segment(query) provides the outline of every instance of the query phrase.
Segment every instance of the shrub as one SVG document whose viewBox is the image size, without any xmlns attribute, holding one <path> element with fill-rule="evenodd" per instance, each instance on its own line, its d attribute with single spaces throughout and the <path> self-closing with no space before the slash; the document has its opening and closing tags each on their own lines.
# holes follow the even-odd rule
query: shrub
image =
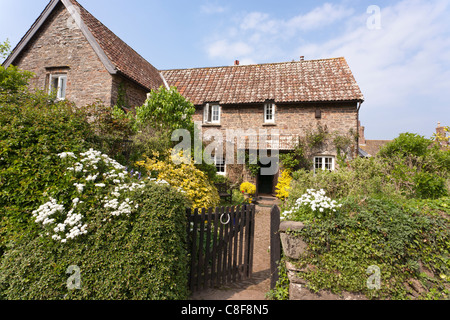
<svg viewBox="0 0 450 320">
<path fill-rule="evenodd" d="M 287 199 L 289 197 L 289 193 L 290 187 L 292 180 L 291 171 L 289 170 L 283 170 L 281 174 L 281 176 L 278 183 L 276 187 L 276 197 L 283 201 Z"/>
<path fill-rule="evenodd" d="M 254 195 L 256 192 L 256 186 L 253 184 L 249 182 L 243 182 L 240 187 L 240 191 L 249 195 Z"/>
<path fill-rule="evenodd" d="M 299 234 L 308 244 L 308 251 L 301 258 L 299 269 L 308 266 L 309 272 L 302 272 L 302 277 L 308 281 L 308 286 L 312 291 L 329 290 L 337 294 L 343 291 L 365 293 L 369 298 L 406 299 L 413 297 L 407 283 L 413 280 L 418 281 L 424 287 L 424 293 L 418 298 L 425 299 L 444 299 L 449 296 L 448 281 L 450 276 L 449 251 L 450 236 L 449 217 L 450 210 L 442 205 L 435 209 L 431 209 L 432 202 L 424 202 L 408 201 L 398 202 L 386 199 L 352 197 L 342 200 L 341 212 L 347 212 L 332 219 L 311 221 Z M 371 266 L 378 266 L 381 271 L 381 286 L 379 290 L 370 290 L 367 286 L 367 269 Z"/>
<path fill-rule="evenodd" d="M 303 170 L 296 171 L 292 174 L 293 178 L 288 203 L 291 204 L 307 192 L 308 189 L 325 190 L 326 194 L 334 199 L 343 198 L 348 196 L 367 195 L 380 195 L 384 194 L 401 195 L 392 178 L 388 174 L 388 168 L 386 164 L 379 159 L 373 158 L 368 159 L 358 158 L 349 162 L 348 166 L 344 167 L 332 172 L 326 171 L 319 171 L 315 173 L 311 171 Z"/>
<path fill-rule="evenodd" d="M 239 190 L 235 189 L 233 189 L 232 192 L 232 201 L 233 205 L 241 205 L 245 203 L 246 202 L 245 199 L 244 195 Z"/>
<path fill-rule="evenodd" d="M 390 157 L 394 155 L 399 155 L 403 157 L 410 155 L 418 157 L 425 156 L 428 152 L 429 148 L 433 142 L 432 140 L 416 134 L 410 133 L 403 133 L 397 138 L 387 144 L 380 149 L 379 155 L 386 158 Z"/>
<path fill-rule="evenodd" d="M 84 115 L 89 123 L 91 130 L 95 133 L 94 137 L 95 149 L 104 153 L 125 165 L 129 165 L 139 157 L 140 150 L 133 145 L 131 139 L 134 133 L 133 128 L 133 120 L 129 118 L 117 116 L 117 110 L 105 105 L 101 102 L 97 102 L 91 105 L 77 107 Z"/>
<path fill-rule="evenodd" d="M 193 209 L 209 208 L 213 208 L 219 205 L 220 201 L 220 197 L 217 188 L 208 179 L 205 173 L 196 168 L 192 160 L 188 163 L 175 164 L 167 154 L 159 159 L 160 155 L 158 154 L 154 154 L 153 158 L 149 158 L 145 161 L 138 162 L 138 165 L 146 170 L 151 177 L 160 181 L 164 181 L 174 187 L 178 188 L 183 191 L 187 198 L 191 201 Z"/>
<path fill-rule="evenodd" d="M 447 189 L 445 183 L 445 179 L 440 177 L 435 174 L 433 174 L 426 172 L 418 172 L 414 177 L 415 188 L 415 193 L 417 197 L 424 199 L 435 199 L 443 197 L 448 195 Z"/>
<path fill-rule="evenodd" d="M 128 172 L 125 167 L 101 152 L 92 149 L 78 156 L 71 152 L 65 152 L 58 155 L 66 166 L 63 182 L 67 183 L 62 189 L 61 186 L 49 190 L 50 199 L 33 212 L 34 221 L 39 223 L 55 241 L 67 242 L 88 232 L 88 225 L 85 221 L 89 220 L 91 211 L 95 212 L 99 205 L 108 211 L 110 217 L 118 217 L 122 215 L 129 215 L 140 205 L 130 200 L 132 194 L 145 186 L 145 181 L 137 182 L 136 175 L 140 177 L 140 173 Z"/>
<path fill-rule="evenodd" d="M 140 206 L 129 215 L 125 215 L 111 219 L 110 211 L 101 206 L 90 212 L 89 233 L 66 243 L 58 241 L 49 242 L 46 237 L 34 237 L 27 233 L 23 238 L 10 247 L 0 265 L 0 298 L 12 300 L 59 300 L 63 299 L 98 300 L 171 300 L 188 298 L 188 274 L 189 268 L 186 241 L 186 199 L 170 186 L 147 183 L 145 187 L 129 198 Z M 80 271 L 81 285 L 79 290 L 69 290 L 67 284 L 69 276 L 66 272 L 69 266 L 78 266 Z"/>
<path fill-rule="evenodd" d="M 4 247 L 5 243 L 14 238 L 19 237 L 25 230 L 32 231 L 30 220 L 32 216 L 32 211 L 40 206 L 45 194 L 54 187 L 64 190 L 65 180 L 64 173 L 66 168 L 57 155 L 63 152 L 81 152 L 94 145 L 94 135 L 83 113 L 67 102 L 52 103 L 47 96 L 37 94 L 18 96 L 16 102 L 5 103 L 0 109 L 0 240 L 0 248 Z"/>
<path fill-rule="evenodd" d="M 295 203 L 290 209 L 282 211 L 282 219 L 286 220 L 304 222 L 308 222 L 317 219 L 330 219 L 337 215 L 337 209 L 342 206 L 327 196 L 324 190 L 317 191 L 313 189 L 309 189 L 304 195 L 295 201 Z"/>
</svg>

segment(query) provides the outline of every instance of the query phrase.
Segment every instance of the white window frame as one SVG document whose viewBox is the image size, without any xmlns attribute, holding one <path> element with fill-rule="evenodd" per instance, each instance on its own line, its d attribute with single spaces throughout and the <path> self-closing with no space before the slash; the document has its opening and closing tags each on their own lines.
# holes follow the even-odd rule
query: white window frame
<svg viewBox="0 0 450 320">
<path fill-rule="evenodd" d="M 221 175 L 225 176 L 226 174 L 226 160 L 223 154 L 222 157 L 222 163 L 219 164 L 218 162 L 218 156 L 216 153 L 214 156 L 214 163 L 216 167 L 218 176 L 219 175 Z M 223 172 L 221 171 L 219 171 L 218 166 L 223 166 Z"/>
<path fill-rule="evenodd" d="M 221 106 L 217 104 L 209 104 L 209 103 L 204 106 L 204 123 L 207 124 L 220 124 L 221 122 Z"/>
<path fill-rule="evenodd" d="M 316 174 L 317 170 L 322 170 L 335 171 L 336 162 L 335 157 L 331 156 L 315 156 L 314 159 L 314 171 Z M 318 163 L 318 160 L 320 160 L 320 163 Z"/>
<path fill-rule="evenodd" d="M 272 124 L 275 123 L 276 108 L 274 103 L 265 103 L 264 108 L 264 123 L 268 124 Z"/>
<path fill-rule="evenodd" d="M 49 79 L 49 94 L 52 94 L 55 89 L 56 89 L 56 97 L 59 100 L 65 100 L 66 98 L 67 84 L 67 74 L 50 74 Z M 53 82 L 56 79 L 58 79 L 58 83 L 57 88 L 55 88 L 54 89 Z"/>
</svg>

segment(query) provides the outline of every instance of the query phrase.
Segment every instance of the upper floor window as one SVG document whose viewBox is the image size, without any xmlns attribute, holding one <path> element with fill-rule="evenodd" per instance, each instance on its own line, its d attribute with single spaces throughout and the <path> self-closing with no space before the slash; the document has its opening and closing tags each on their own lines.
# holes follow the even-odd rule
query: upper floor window
<svg viewBox="0 0 450 320">
<path fill-rule="evenodd" d="M 216 104 L 206 104 L 204 108 L 204 122 L 205 124 L 209 123 L 214 124 L 220 124 L 221 116 L 221 109 L 220 105 Z"/>
<path fill-rule="evenodd" d="M 67 74 L 50 74 L 49 83 L 49 93 L 56 93 L 56 98 L 59 100 L 63 100 L 66 98 L 67 78 Z"/>
<path fill-rule="evenodd" d="M 264 106 L 264 122 L 267 123 L 275 123 L 275 105 L 272 103 L 266 103 Z"/>
<path fill-rule="evenodd" d="M 335 159 L 334 157 L 324 156 L 318 156 L 314 158 L 314 171 L 316 172 L 319 170 L 323 170 L 334 171 L 335 169 Z"/>
</svg>

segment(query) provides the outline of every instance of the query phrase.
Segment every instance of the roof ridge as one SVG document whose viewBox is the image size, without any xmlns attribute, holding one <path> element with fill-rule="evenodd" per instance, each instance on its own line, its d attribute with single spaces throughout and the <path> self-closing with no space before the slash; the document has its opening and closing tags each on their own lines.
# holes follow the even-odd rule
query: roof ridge
<svg viewBox="0 0 450 320">
<path fill-rule="evenodd" d="M 98 19 L 85 8 L 77 1 L 75 0 L 69 0 L 73 3 L 74 2 L 80 7 L 88 14 L 100 24 L 105 28 L 111 32 L 114 36 L 124 44 L 136 54 L 148 62 L 144 57 L 135 50 L 122 39 L 118 36 L 109 28 Z"/>
<path fill-rule="evenodd" d="M 241 65 L 223 66 L 203 67 L 181 68 L 169 69 L 165 69 L 159 70 L 162 72 L 167 71 L 188 70 L 200 70 L 209 69 L 230 68 L 234 68 L 251 67 L 258 66 L 275 65 L 290 64 L 294 63 L 298 64 L 302 63 L 306 63 L 322 61 L 335 60 L 345 60 L 345 57 L 337 57 L 333 58 L 325 58 L 308 60 L 298 61 L 291 61 L 279 62 L 265 63 L 255 64 Z"/>
<path fill-rule="evenodd" d="M 76 0 L 51 0 L 9 56 L 2 64 L 6 67 L 13 63 L 20 54 L 56 8 L 60 4 L 73 16 L 77 13 L 71 12 L 70 7 L 72 7 L 78 11 L 80 27 L 82 32 L 101 61 L 108 72 L 113 75 L 118 73 L 145 88 L 150 90 L 162 85 L 163 81 L 159 71 L 149 62 L 95 17 Z"/>
<path fill-rule="evenodd" d="M 82 13 L 80 13 L 84 22 L 95 40 L 105 53 L 114 66 L 116 70 L 126 77 L 149 89 L 153 89 L 154 87 L 158 87 L 163 84 L 163 80 L 157 68 L 156 68 L 141 55 L 92 14 L 77 1 L 75 0 L 68 0 L 74 5 L 78 7 Z M 105 33 L 109 37 L 112 42 L 117 41 L 116 46 L 111 49 L 109 41 L 104 42 Z M 127 63 L 123 62 L 122 55 L 124 55 L 129 59 L 134 61 Z"/>
</svg>

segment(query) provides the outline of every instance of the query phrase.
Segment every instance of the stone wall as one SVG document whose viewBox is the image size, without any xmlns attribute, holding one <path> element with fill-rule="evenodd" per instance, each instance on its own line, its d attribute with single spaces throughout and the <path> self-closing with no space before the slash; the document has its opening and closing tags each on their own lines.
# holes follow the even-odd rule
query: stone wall
<svg viewBox="0 0 450 320">
<path fill-rule="evenodd" d="M 264 104 L 230 105 L 221 105 L 221 124 L 203 124 L 203 106 L 196 106 L 196 112 L 194 116 L 194 121 L 201 124 L 201 129 L 204 133 L 212 129 L 220 130 L 224 139 L 226 138 L 227 129 L 247 131 L 252 128 L 257 134 L 261 130 L 267 130 L 268 138 L 273 130 L 278 130 L 280 136 L 305 137 L 306 133 L 316 131 L 319 126 L 326 128 L 329 133 L 337 133 L 340 135 L 347 135 L 351 132 L 357 134 L 359 129 L 358 122 L 358 112 L 356 103 L 308 103 L 300 104 L 282 104 L 276 106 L 275 124 L 264 124 Z M 328 141 L 315 150 L 315 155 L 330 156 L 337 157 L 337 151 L 333 144 Z M 249 180 L 254 183 L 255 179 L 248 176 L 243 168 L 240 172 L 234 168 L 226 171 L 232 173 L 228 176 L 234 181 L 240 179 Z M 350 157 L 356 157 L 356 143 L 350 149 Z M 317 117 L 317 111 L 320 111 L 320 118 Z"/>
<path fill-rule="evenodd" d="M 268 130 L 275 129 L 279 130 L 281 135 L 285 134 L 290 135 L 303 135 L 307 132 L 316 128 L 319 124 L 324 127 L 326 126 L 330 132 L 338 132 L 341 134 L 346 134 L 351 130 L 358 133 L 358 113 L 356 103 L 311 104 L 285 104 L 276 106 L 275 124 L 264 124 L 264 104 L 244 105 L 226 105 L 222 106 L 221 119 L 220 125 L 205 125 L 202 130 L 207 130 L 213 127 L 223 131 L 227 129 L 245 129 L 243 130 L 253 129 L 257 130 L 262 129 Z M 203 106 L 197 106 L 194 121 L 203 122 Z M 316 111 L 321 110 L 321 118 L 316 120 Z"/>
<path fill-rule="evenodd" d="M 17 59 L 12 63 L 20 68 L 35 73 L 35 77 L 30 80 L 30 89 L 49 91 L 49 75 L 62 72 L 67 73 L 67 84 L 66 99 L 74 102 L 80 107 L 100 100 L 107 105 L 111 104 L 112 78 L 83 34 L 71 21 L 71 16 L 64 6 L 60 3 L 39 31 Z"/>
<path fill-rule="evenodd" d="M 365 296 L 360 294 L 356 294 L 345 292 L 340 296 L 327 291 L 321 291 L 317 293 L 314 293 L 307 288 L 307 282 L 301 275 L 314 270 L 315 266 L 309 265 L 302 268 L 295 266 L 300 264 L 301 257 L 306 252 L 308 247 L 298 234 L 305 227 L 303 223 L 285 221 L 280 224 L 280 236 L 282 248 L 284 255 L 287 259 L 285 263 L 290 285 L 289 286 L 289 296 L 290 300 L 366 300 Z"/>
<path fill-rule="evenodd" d="M 149 91 L 141 86 L 130 80 L 124 77 L 119 75 L 113 76 L 111 96 L 111 105 L 115 105 L 117 101 L 119 90 L 120 85 L 122 84 L 124 90 L 126 102 L 129 107 L 135 107 L 142 106 L 145 102 L 147 98 L 147 94 Z"/>
</svg>

